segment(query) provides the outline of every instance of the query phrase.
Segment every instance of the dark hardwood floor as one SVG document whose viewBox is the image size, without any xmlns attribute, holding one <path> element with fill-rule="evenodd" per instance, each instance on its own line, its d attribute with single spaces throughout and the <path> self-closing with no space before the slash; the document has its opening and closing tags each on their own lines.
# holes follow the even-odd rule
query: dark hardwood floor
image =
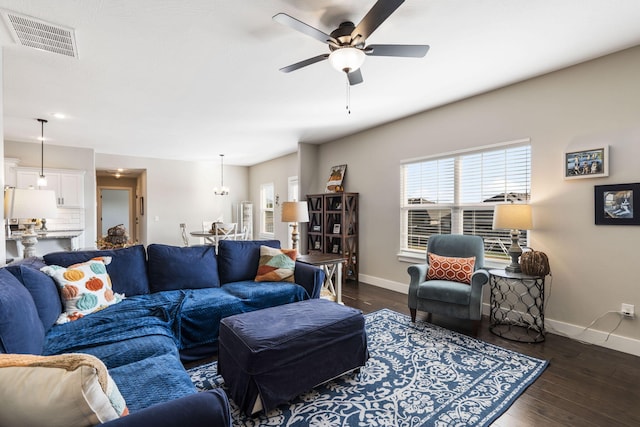
<svg viewBox="0 0 640 427">
<path fill-rule="evenodd" d="M 481 340 L 531 356 L 549 361 L 549 365 L 545 371 L 503 415 L 492 424 L 497 427 L 549 426 L 640 426 L 640 357 L 634 356 L 593 345 L 584 344 L 568 338 L 547 333 L 545 342 L 536 344 L 517 343 L 493 335 L 488 329 L 488 318 L 484 318 L 477 337 Z M 343 288 L 343 302 L 347 305 L 358 308 L 367 313 L 386 308 L 409 315 L 406 295 L 370 285 L 348 281 Z M 472 336 L 472 324 L 433 315 L 432 323 Z M 425 314 L 418 312 L 418 319 L 426 320 Z"/>
</svg>

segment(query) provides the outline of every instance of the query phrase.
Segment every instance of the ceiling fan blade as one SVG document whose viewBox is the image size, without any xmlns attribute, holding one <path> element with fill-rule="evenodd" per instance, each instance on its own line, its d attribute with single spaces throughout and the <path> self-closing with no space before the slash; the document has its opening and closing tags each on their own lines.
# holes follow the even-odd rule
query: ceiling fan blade
<svg viewBox="0 0 640 427">
<path fill-rule="evenodd" d="M 378 0 L 361 21 L 355 28 L 351 34 L 352 38 L 356 43 L 363 42 L 405 1 L 403 0 Z"/>
<path fill-rule="evenodd" d="M 338 44 L 337 40 L 325 33 L 303 22 L 284 13 L 278 13 L 272 17 L 273 20 L 287 26 L 292 28 L 317 40 L 323 43 L 328 43 L 333 42 L 334 44 Z"/>
<path fill-rule="evenodd" d="M 359 84 L 363 82 L 363 79 L 362 74 L 360 69 L 351 72 L 347 74 L 348 79 L 351 86 Z"/>
<path fill-rule="evenodd" d="M 280 68 L 280 71 L 287 73 L 291 72 L 309 65 L 319 62 L 328 58 L 329 54 L 323 54 L 293 64 L 286 67 Z"/>
<path fill-rule="evenodd" d="M 429 49 L 429 45 L 404 45 L 382 44 L 377 45 L 368 45 L 364 51 L 367 56 L 382 56 L 405 57 L 413 57 L 417 58 L 424 57 L 427 53 Z"/>
</svg>

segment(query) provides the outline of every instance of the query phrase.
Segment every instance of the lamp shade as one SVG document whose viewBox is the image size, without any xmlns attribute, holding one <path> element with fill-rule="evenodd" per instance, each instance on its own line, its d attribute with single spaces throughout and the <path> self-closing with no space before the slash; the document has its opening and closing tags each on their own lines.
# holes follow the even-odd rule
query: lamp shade
<svg viewBox="0 0 640 427">
<path fill-rule="evenodd" d="M 493 229 L 505 229 L 528 230 L 532 229 L 532 212 L 530 204 L 501 204 L 495 206 L 493 220 Z"/>
<path fill-rule="evenodd" d="M 309 222 L 309 217 L 307 203 L 305 202 L 283 202 L 282 207 L 282 216 L 281 218 L 282 222 Z"/>
<path fill-rule="evenodd" d="M 352 47 L 344 47 L 332 51 L 328 58 L 331 65 L 337 70 L 343 72 L 352 72 L 360 68 L 365 58 L 365 53 L 360 49 Z"/>
<path fill-rule="evenodd" d="M 5 193 L 5 200 L 6 214 L 8 218 L 25 219 L 40 218 L 53 218 L 57 216 L 56 199 L 55 192 L 51 190 L 19 189 L 14 189 Z"/>
</svg>

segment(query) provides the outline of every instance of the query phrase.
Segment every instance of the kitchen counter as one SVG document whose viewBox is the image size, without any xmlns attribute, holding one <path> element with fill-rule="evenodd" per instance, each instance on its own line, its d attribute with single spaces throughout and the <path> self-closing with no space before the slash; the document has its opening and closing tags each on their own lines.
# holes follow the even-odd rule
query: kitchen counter
<svg viewBox="0 0 640 427">
<path fill-rule="evenodd" d="M 55 230 L 44 233 L 38 232 L 38 242 L 36 246 L 36 255 L 41 256 L 48 253 L 59 251 L 71 251 L 79 249 L 79 241 L 78 237 L 85 231 L 82 230 Z M 7 258 L 22 258 L 24 249 L 21 240 L 22 236 L 21 232 L 13 231 L 11 235 L 6 237 L 6 254 Z"/>
<path fill-rule="evenodd" d="M 37 240 L 58 239 L 71 239 L 79 236 L 84 230 L 67 230 L 65 231 L 48 231 L 44 233 L 38 232 Z M 7 236 L 5 240 L 21 240 L 22 232 L 13 232 L 11 236 Z"/>
</svg>

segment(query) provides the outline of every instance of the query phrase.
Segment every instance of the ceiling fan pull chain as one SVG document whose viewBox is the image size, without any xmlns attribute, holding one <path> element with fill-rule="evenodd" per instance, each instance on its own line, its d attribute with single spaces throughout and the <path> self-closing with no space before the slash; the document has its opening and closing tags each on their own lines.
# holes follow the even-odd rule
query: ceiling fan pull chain
<svg viewBox="0 0 640 427">
<path fill-rule="evenodd" d="M 350 107 L 350 84 L 347 71 L 346 73 L 345 71 L 346 81 L 346 109 L 348 114 L 351 114 Z"/>
</svg>

